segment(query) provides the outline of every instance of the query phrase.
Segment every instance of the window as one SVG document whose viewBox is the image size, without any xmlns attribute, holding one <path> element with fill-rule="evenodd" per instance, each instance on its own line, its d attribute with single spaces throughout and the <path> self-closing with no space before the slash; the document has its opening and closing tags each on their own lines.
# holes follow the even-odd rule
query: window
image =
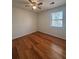
<svg viewBox="0 0 79 59">
<path fill-rule="evenodd" d="M 51 26 L 56 27 L 63 27 L 63 11 L 60 11 L 52 13 L 52 22 Z"/>
</svg>

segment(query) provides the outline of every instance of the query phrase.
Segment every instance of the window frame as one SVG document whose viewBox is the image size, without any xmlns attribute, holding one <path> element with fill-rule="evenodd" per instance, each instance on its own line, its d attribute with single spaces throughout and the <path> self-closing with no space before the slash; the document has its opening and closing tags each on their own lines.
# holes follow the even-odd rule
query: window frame
<svg viewBox="0 0 79 59">
<path fill-rule="evenodd" d="M 59 27 L 57 28 L 62 28 L 63 26 L 63 24 L 64 14 L 63 10 L 59 10 L 61 11 L 56 11 L 51 13 L 51 26 L 56 28 Z M 53 13 L 57 13 L 58 12 L 62 12 L 63 14 L 62 15 L 62 19 L 58 19 L 61 20 L 62 20 L 62 26 L 54 26 L 52 25 L 53 21 L 52 16 Z M 54 21 L 55 21 L 55 20 L 54 19 Z"/>
</svg>

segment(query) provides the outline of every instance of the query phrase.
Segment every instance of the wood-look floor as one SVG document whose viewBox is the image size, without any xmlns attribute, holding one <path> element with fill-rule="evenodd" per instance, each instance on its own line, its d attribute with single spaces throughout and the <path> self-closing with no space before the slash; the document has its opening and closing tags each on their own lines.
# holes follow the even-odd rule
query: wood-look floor
<svg viewBox="0 0 79 59">
<path fill-rule="evenodd" d="M 12 53 L 12 59 L 66 59 L 66 41 L 62 39 L 51 36 L 48 35 L 40 32 L 36 32 L 34 33 L 33 33 L 29 35 L 18 38 L 12 41 L 12 50 L 13 48 Z"/>
</svg>

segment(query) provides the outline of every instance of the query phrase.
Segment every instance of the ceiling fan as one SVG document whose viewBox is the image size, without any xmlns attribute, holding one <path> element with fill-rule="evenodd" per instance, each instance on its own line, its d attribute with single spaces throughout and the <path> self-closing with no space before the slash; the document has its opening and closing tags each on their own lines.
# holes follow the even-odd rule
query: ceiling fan
<svg viewBox="0 0 79 59">
<path fill-rule="evenodd" d="M 43 3 L 41 2 L 38 1 L 40 0 L 27 0 L 28 3 L 25 4 L 25 7 L 32 7 L 33 10 L 37 9 L 41 9 L 41 5 L 43 5 Z"/>
</svg>

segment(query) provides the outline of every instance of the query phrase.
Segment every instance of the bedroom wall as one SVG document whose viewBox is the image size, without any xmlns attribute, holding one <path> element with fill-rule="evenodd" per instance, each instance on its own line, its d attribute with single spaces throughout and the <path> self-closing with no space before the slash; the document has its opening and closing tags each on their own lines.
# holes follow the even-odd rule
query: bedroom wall
<svg viewBox="0 0 79 59">
<path fill-rule="evenodd" d="M 29 11 L 19 8 L 13 7 L 12 10 L 12 30 L 13 28 L 12 33 L 12 39 L 14 39 L 25 35 L 36 31 L 37 29 L 37 14 L 36 14 L 33 12 Z"/>
<path fill-rule="evenodd" d="M 60 38 L 66 39 L 66 5 L 63 5 L 58 7 L 45 11 L 41 12 L 38 16 L 38 20 L 39 18 L 38 23 L 38 27 L 39 31 L 52 35 Z M 60 28 L 52 27 L 51 24 L 51 13 L 58 11 L 61 11 L 59 10 L 63 10 L 64 13 L 63 26 L 64 27 Z"/>
</svg>

